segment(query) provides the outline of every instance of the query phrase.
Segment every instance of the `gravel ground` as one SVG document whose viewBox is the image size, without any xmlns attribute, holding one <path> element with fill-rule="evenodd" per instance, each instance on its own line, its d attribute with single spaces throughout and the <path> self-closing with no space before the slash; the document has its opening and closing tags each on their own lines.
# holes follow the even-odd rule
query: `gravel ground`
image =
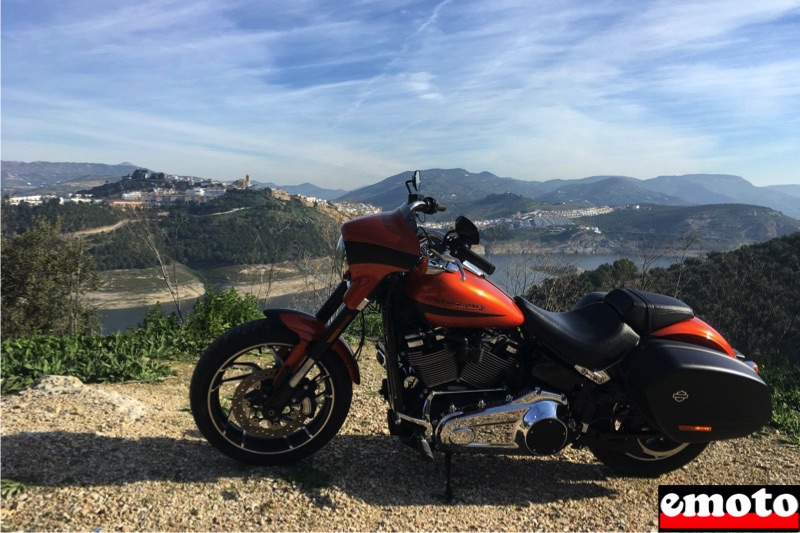
<svg viewBox="0 0 800 533">
<path fill-rule="evenodd" d="M 658 484 L 800 484 L 800 450 L 781 444 L 779 435 L 715 443 L 691 465 L 656 480 L 617 477 L 585 451 L 569 449 L 551 457 L 454 456 L 453 464 L 455 502 L 444 502 L 444 460 L 441 454 L 432 465 L 388 435 L 384 419 L 385 404 L 376 394 L 380 378 L 379 368 L 367 354 L 362 364 L 363 384 L 355 387 L 350 417 L 338 436 L 313 457 L 291 467 L 254 468 L 238 464 L 212 449 L 196 430 L 187 406 L 190 365 L 175 365 L 178 375 L 158 384 L 83 385 L 72 378 L 47 379 L 40 385 L 2 399 L 2 476 L 27 482 L 26 491 L 3 499 L 0 514 L 3 530 L 156 531 L 442 531 L 592 530 L 613 531 L 656 531 Z"/>
</svg>

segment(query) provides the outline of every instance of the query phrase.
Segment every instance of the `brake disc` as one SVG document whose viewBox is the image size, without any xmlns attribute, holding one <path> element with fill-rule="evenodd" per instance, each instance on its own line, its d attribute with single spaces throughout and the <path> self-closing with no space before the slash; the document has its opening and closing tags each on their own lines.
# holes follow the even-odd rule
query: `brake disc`
<svg viewBox="0 0 800 533">
<path fill-rule="evenodd" d="M 246 434 L 268 438 L 280 438 L 291 434 L 303 427 L 304 421 L 314 414 L 313 390 L 311 396 L 307 395 L 299 397 L 295 396 L 280 412 L 270 413 L 264 412 L 262 408 L 264 401 L 268 395 L 267 391 L 262 390 L 263 386 L 272 382 L 275 374 L 275 369 L 266 369 L 251 373 L 243 379 L 234 392 L 231 402 L 231 410 L 235 420 Z"/>
</svg>

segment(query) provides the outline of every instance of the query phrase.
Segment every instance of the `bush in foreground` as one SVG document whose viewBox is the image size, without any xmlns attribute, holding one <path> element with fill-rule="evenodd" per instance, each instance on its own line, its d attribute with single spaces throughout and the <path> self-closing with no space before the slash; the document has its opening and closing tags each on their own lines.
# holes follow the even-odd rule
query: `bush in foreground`
<svg viewBox="0 0 800 533">
<path fill-rule="evenodd" d="M 262 316 L 258 310 L 256 299 L 249 295 L 241 296 L 233 289 L 226 292 L 210 290 L 196 302 L 192 313 L 183 324 L 174 314 L 165 313 L 159 304 L 151 308 L 138 328 L 107 336 L 95 335 L 37 335 L 2 340 L 2 394 L 20 390 L 44 375 L 71 375 L 86 383 L 136 381 L 150 381 L 170 375 L 171 371 L 165 361 L 179 359 L 195 360 L 211 341 L 230 327 Z"/>
</svg>

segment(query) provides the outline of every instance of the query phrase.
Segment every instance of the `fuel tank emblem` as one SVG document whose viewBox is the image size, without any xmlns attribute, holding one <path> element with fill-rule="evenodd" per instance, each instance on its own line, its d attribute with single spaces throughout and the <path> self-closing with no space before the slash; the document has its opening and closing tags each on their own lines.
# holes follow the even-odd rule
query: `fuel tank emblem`
<svg viewBox="0 0 800 533">
<path fill-rule="evenodd" d="M 469 302 L 459 302 L 445 299 L 433 296 L 426 296 L 425 300 L 433 303 L 449 307 L 456 308 L 472 310 L 477 311 L 485 311 L 485 306 L 476 304 Z"/>
<path fill-rule="evenodd" d="M 688 399 L 689 395 L 686 391 L 682 390 L 679 390 L 672 395 L 672 397 L 676 402 L 680 403 Z"/>
</svg>

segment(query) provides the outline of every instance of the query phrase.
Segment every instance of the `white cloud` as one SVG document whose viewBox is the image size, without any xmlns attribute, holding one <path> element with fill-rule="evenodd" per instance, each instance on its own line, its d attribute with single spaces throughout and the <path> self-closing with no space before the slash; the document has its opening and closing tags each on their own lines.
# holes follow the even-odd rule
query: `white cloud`
<svg viewBox="0 0 800 533">
<path fill-rule="evenodd" d="M 50 153 L 80 153 L 86 159 L 107 160 L 104 153 L 173 172 L 215 176 L 242 173 L 242 166 L 274 168 L 290 181 L 339 180 L 346 173 L 354 186 L 412 167 L 453 165 L 522 178 L 573 177 L 602 173 L 631 174 L 643 177 L 665 173 L 749 169 L 749 180 L 791 180 L 795 169 L 765 163 L 762 155 L 799 142 L 800 74 L 797 0 L 626 3 L 519 1 L 382 4 L 298 2 L 289 3 L 160 1 L 120 4 L 83 1 L 53 5 L 51 13 L 37 13 L 35 3 L 3 2 L 3 155 L 18 159 L 51 159 Z"/>
</svg>

